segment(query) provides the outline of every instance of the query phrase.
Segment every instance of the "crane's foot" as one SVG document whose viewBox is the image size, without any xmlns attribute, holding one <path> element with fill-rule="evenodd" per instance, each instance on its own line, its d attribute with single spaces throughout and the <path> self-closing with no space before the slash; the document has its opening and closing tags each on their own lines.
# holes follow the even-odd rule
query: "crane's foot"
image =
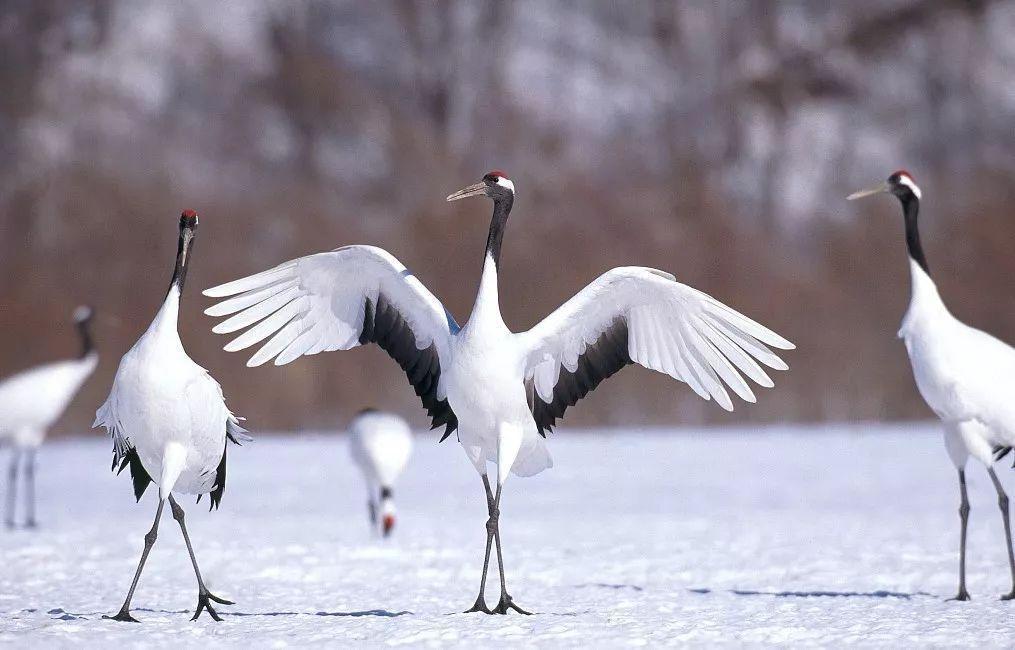
<svg viewBox="0 0 1015 650">
<path fill-rule="evenodd" d="M 1013 587 L 1012 591 L 1008 593 L 1001 596 L 1000 600 L 1004 601 L 1015 600 L 1015 587 Z"/>
<path fill-rule="evenodd" d="M 531 615 L 531 612 L 525 610 L 514 603 L 510 595 L 504 592 L 497 606 L 494 608 L 493 613 L 500 614 L 506 614 L 511 610 L 524 615 Z"/>
<path fill-rule="evenodd" d="M 198 603 L 194 616 L 190 620 L 195 621 L 205 609 L 214 621 L 221 622 L 221 618 L 211 605 L 210 600 L 220 604 L 231 605 L 235 602 L 215 596 L 209 592 L 200 592 Z"/>
<path fill-rule="evenodd" d="M 478 613 L 493 614 L 494 612 L 490 610 L 486 603 L 483 595 L 481 594 L 477 599 L 474 605 L 463 613 Z"/>
<path fill-rule="evenodd" d="M 950 601 L 967 601 L 972 600 L 968 592 L 963 587 L 956 596 L 947 600 Z"/>
<path fill-rule="evenodd" d="M 129 622 L 138 623 L 140 622 L 131 615 L 128 609 L 121 609 L 117 614 L 113 616 L 103 615 L 102 618 L 106 620 L 113 620 L 123 622 Z"/>
</svg>

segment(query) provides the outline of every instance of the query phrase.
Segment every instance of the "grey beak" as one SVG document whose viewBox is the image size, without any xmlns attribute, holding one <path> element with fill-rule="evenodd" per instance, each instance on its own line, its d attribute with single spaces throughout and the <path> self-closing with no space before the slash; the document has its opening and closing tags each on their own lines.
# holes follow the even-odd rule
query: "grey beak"
<svg viewBox="0 0 1015 650">
<path fill-rule="evenodd" d="M 449 202 L 458 200 L 474 196 L 485 195 L 487 187 L 483 181 L 469 186 L 447 196 L 446 199 Z"/>
<path fill-rule="evenodd" d="M 876 194 L 889 192 L 890 188 L 887 182 L 883 182 L 876 186 L 850 194 L 847 198 L 847 200 L 854 200 Z"/>
</svg>

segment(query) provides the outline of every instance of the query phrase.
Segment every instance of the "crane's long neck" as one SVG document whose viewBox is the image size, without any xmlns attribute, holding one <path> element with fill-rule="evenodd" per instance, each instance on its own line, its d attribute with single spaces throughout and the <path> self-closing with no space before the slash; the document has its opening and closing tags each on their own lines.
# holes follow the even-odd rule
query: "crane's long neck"
<svg viewBox="0 0 1015 650">
<path fill-rule="evenodd" d="M 917 331 L 924 332 L 927 327 L 938 327 L 950 314 L 939 294 L 936 285 L 931 277 L 920 239 L 918 225 L 919 199 L 914 195 L 910 194 L 900 198 L 904 213 L 907 247 L 911 273 L 911 298 L 909 307 L 903 320 L 899 335 L 904 338 Z"/>
<path fill-rule="evenodd" d="M 186 279 L 187 273 L 194 237 L 194 230 L 181 224 L 177 254 L 172 279 L 170 285 L 170 293 L 175 286 L 181 295 Z"/>
<path fill-rule="evenodd" d="M 152 326 L 155 330 L 176 332 L 177 330 L 180 300 L 186 279 L 194 237 L 194 229 L 181 223 L 178 249 L 172 278 L 163 304 Z"/>
<path fill-rule="evenodd" d="M 86 318 L 77 322 L 76 324 L 82 345 L 82 350 L 78 359 L 83 359 L 93 352 L 94 348 L 94 345 L 90 330 L 90 319 Z"/>
<path fill-rule="evenodd" d="M 498 286 L 498 274 L 500 253 L 507 221 L 513 204 L 513 195 L 509 195 L 494 199 L 494 207 L 485 251 L 483 269 L 479 289 L 473 311 L 473 317 L 480 317 L 495 316 L 497 320 L 502 322 L 500 314 Z"/>
<path fill-rule="evenodd" d="M 496 266 L 499 266 L 499 260 L 504 233 L 509 215 L 513 205 L 513 195 L 509 194 L 508 195 L 494 200 L 494 208 L 490 226 L 486 248 L 486 253 L 487 257 L 491 258 Z"/>
<path fill-rule="evenodd" d="M 929 276 L 930 272 L 920 239 L 918 225 L 919 199 L 911 193 L 901 199 L 904 213 L 906 240 L 909 257 Z"/>
</svg>

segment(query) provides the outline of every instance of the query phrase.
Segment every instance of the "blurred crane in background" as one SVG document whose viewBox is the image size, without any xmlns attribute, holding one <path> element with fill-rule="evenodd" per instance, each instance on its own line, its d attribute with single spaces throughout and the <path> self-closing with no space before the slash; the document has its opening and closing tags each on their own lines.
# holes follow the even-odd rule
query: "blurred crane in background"
<svg viewBox="0 0 1015 650">
<path fill-rule="evenodd" d="M 81 342 L 81 352 L 77 359 L 56 362 L 26 370 L 0 381 L 0 444 L 7 442 L 11 447 L 8 474 L 5 522 L 8 528 L 14 527 L 19 468 L 23 470 L 25 487 L 25 526 L 31 528 L 37 526 L 36 513 L 35 474 L 37 449 L 42 444 L 47 432 L 62 415 L 87 379 L 91 376 L 98 362 L 98 354 L 94 348 L 90 326 L 94 315 L 90 307 L 80 306 L 72 314 Z"/>
<path fill-rule="evenodd" d="M 412 451 L 413 442 L 411 430 L 405 420 L 394 414 L 367 408 L 360 412 L 350 423 L 350 452 L 353 459 L 362 472 L 368 493 L 368 513 L 372 531 L 388 538 L 396 523 L 396 510 L 393 493 L 396 481 L 404 470 Z"/>
</svg>

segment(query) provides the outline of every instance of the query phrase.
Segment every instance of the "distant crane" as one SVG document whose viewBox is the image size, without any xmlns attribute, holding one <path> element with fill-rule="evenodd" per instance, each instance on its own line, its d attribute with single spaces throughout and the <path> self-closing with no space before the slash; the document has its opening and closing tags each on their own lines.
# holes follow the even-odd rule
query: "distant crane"
<svg viewBox="0 0 1015 650">
<path fill-rule="evenodd" d="M 889 193 L 898 198 L 902 206 L 912 285 L 910 304 L 898 333 L 907 348 L 918 389 L 926 402 L 943 422 L 946 448 L 957 470 L 960 490 L 960 556 L 958 593 L 954 600 L 969 600 L 965 577 L 966 539 L 969 510 L 965 473 L 966 463 L 970 454 L 984 464 L 996 490 L 1005 532 L 1005 539 L 1013 585 L 1012 591 L 1002 596 L 1002 600 L 1015 599 L 1015 557 L 1012 546 L 1008 498 L 992 466 L 994 462 L 1010 452 L 1015 443 L 1015 396 L 1012 385 L 1015 374 L 1015 349 L 986 333 L 963 324 L 948 311 L 931 277 L 919 236 L 918 219 L 921 192 L 912 175 L 900 169 L 878 186 L 851 194 L 847 199 L 852 200 L 879 193 Z"/>
<path fill-rule="evenodd" d="M 510 333 L 500 314 L 497 280 L 502 241 L 516 188 L 505 173 L 496 169 L 483 176 L 481 181 L 447 197 L 448 201 L 483 195 L 494 202 L 478 294 L 469 320 L 463 328 L 413 274 L 388 252 L 371 246 L 350 246 L 289 261 L 261 273 L 204 291 L 210 297 L 236 296 L 206 310 L 211 316 L 233 315 L 213 328 L 216 333 L 228 333 L 254 326 L 224 347 L 228 351 L 240 350 L 269 339 L 247 363 L 253 367 L 274 358 L 278 366 L 302 356 L 375 342 L 400 364 L 436 427 L 445 424 L 444 439 L 457 429 L 460 442 L 483 480 L 488 509 L 486 551 L 479 595 L 470 612 L 527 613 L 514 603 L 505 586 L 499 528 L 501 489 L 510 472 L 528 477 L 553 465 L 543 437 L 567 408 L 624 366 L 635 362 L 685 382 L 704 399 L 714 399 L 726 410 L 734 408 L 723 382 L 747 402 L 756 399 L 737 369 L 764 387 L 774 384 L 756 361 L 779 370 L 788 366 L 765 346 L 792 349 L 790 342 L 701 292 L 676 282 L 670 273 L 642 267 L 617 268 L 607 272 L 526 333 Z M 496 542 L 501 585 L 500 601 L 492 611 L 484 601 L 486 578 L 492 543 Z M 494 493 L 487 475 L 487 462 L 497 464 L 497 485 Z"/>
<path fill-rule="evenodd" d="M 0 382 L 0 443 L 9 442 L 12 447 L 8 473 L 8 488 L 5 519 L 7 528 L 14 528 L 19 465 L 23 464 L 25 488 L 25 527 L 32 528 L 37 525 L 36 514 L 35 472 L 37 450 L 43 441 L 49 428 L 60 418 L 83 384 L 93 373 L 98 362 L 98 355 L 94 348 L 90 327 L 94 311 L 88 306 L 78 306 L 73 313 L 73 319 L 81 340 L 82 350 L 78 358 L 43 365 L 20 372 Z"/>
<path fill-rule="evenodd" d="M 167 499 L 182 532 L 197 579 L 199 594 L 194 620 L 206 609 L 215 621 L 221 620 L 211 603 L 234 604 L 209 592 L 203 581 L 185 524 L 184 511 L 172 493 L 210 495 L 210 507 L 218 508 L 226 483 L 226 440 L 237 444 L 250 439 L 224 403 L 221 386 L 186 354 L 178 333 L 179 306 L 198 222 L 197 214 L 189 209 L 182 213 L 179 226 L 179 242 L 175 268 L 167 295 L 149 328 L 122 358 L 107 401 L 97 410 L 95 426 L 104 426 L 113 438 L 113 468 L 119 472 L 129 466 L 135 495 L 138 502 L 153 479 L 159 487 L 159 500 L 154 522 L 147 535 L 140 561 L 125 600 L 114 620 L 137 622 L 130 613 L 130 604 L 147 558 L 156 540 L 160 519 Z"/>
<path fill-rule="evenodd" d="M 391 413 L 386 413 L 371 409 L 364 409 L 349 424 L 350 438 L 350 452 L 353 459 L 362 472 L 367 485 L 368 499 L 368 511 L 372 529 L 381 533 L 385 537 L 389 536 L 396 522 L 396 510 L 393 497 L 394 484 L 405 468 L 412 450 L 412 433 L 406 421 Z"/>
</svg>

